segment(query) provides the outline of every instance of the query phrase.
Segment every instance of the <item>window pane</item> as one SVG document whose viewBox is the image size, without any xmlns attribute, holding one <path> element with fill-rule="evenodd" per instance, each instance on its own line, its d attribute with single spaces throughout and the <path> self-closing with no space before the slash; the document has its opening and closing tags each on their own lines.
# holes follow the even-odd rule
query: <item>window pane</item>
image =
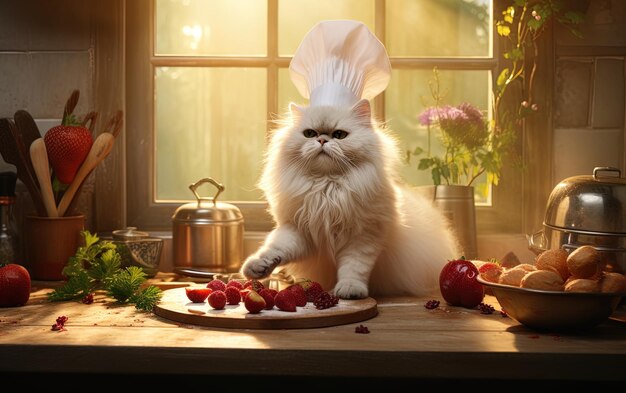
<svg viewBox="0 0 626 393">
<path fill-rule="evenodd" d="M 264 56 L 267 52 L 267 0 L 156 0 L 156 24 L 155 55 L 183 55 L 192 56 L 196 55 L 219 56 Z"/>
<path fill-rule="evenodd" d="M 385 111 L 390 130 L 399 138 L 401 152 L 412 152 L 418 147 L 427 150 L 428 144 L 428 129 L 418 123 L 418 116 L 426 107 L 434 105 L 429 88 L 429 81 L 433 79 L 433 70 L 393 70 L 391 81 L 385 93 Z M 449 71 L 444 70 L 439 71 L 441 91 L 448 91 L 442 104 L 446 104 L 456 106 L 462 103 L 471 103 L 485 113 L 489 107 L 489 84 L 490 73 L 486 71 Z M 417 165 L 421 156 L 411 156 L 411 161 L 402 167 L 401 173 L 407 182 L 414 185 L 429 185 L 433 184 L 430 170 L 418 170 Z M 483 182 L 475 182 L 476 204 L 484 204 L 489 202 L 489 191 L 483 178 Z M 437 136 L 434 132 L 431 136 L 431 151 L 433 156 L 440 156 L 444 153 Z"/>
<path fill-rule="evenodd" d="M 194 198 L 187 186 L 203 177 L 211 177 L 225 185 L 225 191 L 219 198 L 223 200 L 240 201 L 260 200 L 262 194 L 254 187 L 259 175 L 265 145 L 266 125 L 266 69 L 226 68 L 162 67 L 156 69 L 155 95 L 156 159 L 156 200 L 189 200 Z M 212 191 L 203 190 L 211 195 Z"/>
<path fill-rule="evenodd" d="M 289 74 L 289 70 L 286 68 L 280 68 L 278 74 L 278 106 L 280 113 L 278 114 L 282 115 L 288 112 L 288 106 L 290 102 L 303 106 L 309 105 L 309 100 L 302 97 L 291 80 Z"/>
<path fill-rule="evenodd" d="M 278 24 L 279 44 L 279 55 L 284 56 L 290 56 L 294 54 L 301 41 L 309 30 L 320 21 L 331 19 L 349 19 L 358 20 L 366 24 L 374 32 L 374 0 L 279 0 Z"/>
<path fill-rule="evenodd" d="M 387 48 L 390 56 L 403 57 L 491 57 L 491 32 L 492 8 L 489 0 L 386 0 L 386 32 Z"/>
</svg>

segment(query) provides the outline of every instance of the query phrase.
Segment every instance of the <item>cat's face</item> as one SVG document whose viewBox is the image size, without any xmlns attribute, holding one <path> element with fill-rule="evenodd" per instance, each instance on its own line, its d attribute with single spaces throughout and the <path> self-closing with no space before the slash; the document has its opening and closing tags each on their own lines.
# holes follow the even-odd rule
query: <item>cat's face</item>
<svg viewBox="0 0 626 393">
<path fill-rule="evenodd" d="M 368 100 L 362 100 L 352 108 L 321 107 L 291 108 L 295 121 L 287 136 L 286 146 L 290 161 L 312 174 L 333 174 L 342 173 L 349 169 L 372 159 L 372 155 L 378 150 L 375 132 L 372 127 L 370 106 Z"/>
</svg>

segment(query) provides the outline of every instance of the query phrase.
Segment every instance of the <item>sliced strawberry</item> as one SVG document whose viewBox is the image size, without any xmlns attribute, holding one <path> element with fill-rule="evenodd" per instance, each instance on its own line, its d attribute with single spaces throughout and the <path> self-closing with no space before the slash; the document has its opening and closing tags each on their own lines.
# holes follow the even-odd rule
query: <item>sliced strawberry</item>
<svg viewBox="0 0 626 393">
<path fill-rule="evenodd" d="M 187 297 L 191 302 L 198 303 L 203 303 L 211 293 L 213 291 L 209 288 L 185 288 Z"/>
</svg>

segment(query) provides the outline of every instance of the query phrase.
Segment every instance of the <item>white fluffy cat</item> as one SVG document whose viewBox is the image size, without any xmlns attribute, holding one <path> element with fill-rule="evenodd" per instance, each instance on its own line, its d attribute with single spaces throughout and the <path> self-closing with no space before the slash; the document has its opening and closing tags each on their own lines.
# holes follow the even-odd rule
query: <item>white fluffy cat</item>
<svg viewBox="0 0 626 393">
<path fill-rule="evenodd" d="M 277 225 L 257 252 L 247 259 L 240 271 L 247 277 L 260 279 L 269 276 L 278 265 L 285 273 L 319 282 L 326 289 L 334 288 L 334 293 L 341 298 L 361 298 L 371 295 L 427 294 L 436 290 L 440 271 L 447 261 L 458 257 L 458 245 L 443 215 L 426 199 L 400 184 L 397 174 L 399 155 L 394 139 L 375 126 L 372 121 L 369 100 L 361 100 L 351 108 L 325 106 L 301 107 L 291 105 L 291 124 L 275 131 L 270 142 L 260 185 L 265 194 Z"/>
</svg>

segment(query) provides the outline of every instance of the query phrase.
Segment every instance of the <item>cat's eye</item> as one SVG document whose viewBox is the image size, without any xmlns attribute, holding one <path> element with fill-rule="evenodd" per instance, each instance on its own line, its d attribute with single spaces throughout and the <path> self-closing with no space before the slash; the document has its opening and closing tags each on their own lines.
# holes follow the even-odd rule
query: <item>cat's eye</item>
<svg viewBox="0 0 626 393">
<path fill-rule="evenodd" d="M 347 137 L 348 136 L 348 132 L 341 130 L 336 130 L 332 133 L 332 137 L 336 139 L 343 139 Z"/>
<path fill-rule="evenodd" d="M 303 131 L 303 135 L 307 138 L 312 138 L 317 136 L 318 135 L 316 131 L 311 129 L 306 129 Z"/>
</svg>

